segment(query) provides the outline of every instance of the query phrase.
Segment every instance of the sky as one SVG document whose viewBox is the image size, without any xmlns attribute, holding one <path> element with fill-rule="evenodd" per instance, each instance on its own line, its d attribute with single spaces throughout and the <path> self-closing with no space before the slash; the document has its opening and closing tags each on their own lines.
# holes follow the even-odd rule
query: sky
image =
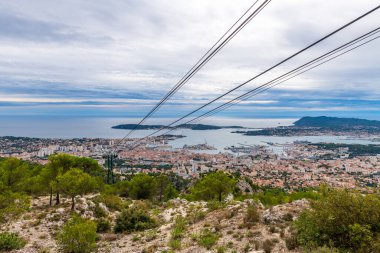
<svg viewBox="0 0 380 253">
<path fill-rule="evenodd" d="M 0 0 L 0 117 L 23 116 L 137 117 L 143 117 L 177 82 L 219 38 L 255 1 L 249 0 L 109 0 L 105 1 L 71 0 L 60 1 L 56 0 Z M 243 29 L 176 94 L 156 113 L 155 117 L 178 117 L 212 99 L 254 76 L 348 22 L 377 6 L 379 2 L 375 0 L 348 1 L 344 0 L 274 0 Z M 354 51 L 252 98 L 221 113 L 221 116 L 248 118 L 295 117 L 320 115 L 380 119 L 380 38 Z M 236 91 L 222 101 L 230 99 L 272 79 L 380 25 L 380 9 L 362 20 L 285 64 Z"/>
</svg>

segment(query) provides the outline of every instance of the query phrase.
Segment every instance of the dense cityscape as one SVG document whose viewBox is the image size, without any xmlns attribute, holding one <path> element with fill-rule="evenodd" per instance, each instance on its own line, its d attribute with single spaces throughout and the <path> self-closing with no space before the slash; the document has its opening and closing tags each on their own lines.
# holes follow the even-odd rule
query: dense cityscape
<svg viewBox="0 0 380 253">
<path fill-rule="evenodd" d="M 354 154 L 349 150 L 350 145 L 345 145 L 332 148 L 327 145 L 315 144 L 307 142 L 296 142 L 283 145 L 271 143 L 265 146 L 233 147 L 231 153 L 231 147 L 226 147 L 224 151 L 217 152 L 213 154 L 201 152 L 210 145 L 197 145 L 198 150 L 194 150 L 195 147 L 186 145 L 182 148 L 173 149 L 168 142 L 168 140 L 158 140 L 152 138 L 141 143 L 138 148 L 131 150 L 129 146 L 137 140 L 132 139 L 128 140 L 121 146 L 113 172 L 122 176 L 141 172 L 146 173 L 168 173 L 172 172 L 184 178 L 199 178 L 200 174 L 220 170 L 232 173 L 237 173 L 249 177 L 256 185 L 278 187 L 289 189 L 295 189 L 305 187 L 316 187 L 322 183 L 326 183 L 334 187 L 357 188 L 366 188 L 372 186 L 377 186 L 380 182 L 380 149 L 377 145 L 373 154 L 369 155 L 364 151 L 358 154 Z M 92 158 L 98 161 L 101 166 L 106 166 L 104 155 L 106 151 L 112 149 L 117 139 L 101 139 L 97 138 L 91 139 L 46 139 L 15 137 L 0 137 L 0 157 L 14 157 L 39 163 L 46 164 L 50 155 L 61 153 Z M 273 152 L 272 146 L 281 147 L 282 152 Z"/>
</svg>

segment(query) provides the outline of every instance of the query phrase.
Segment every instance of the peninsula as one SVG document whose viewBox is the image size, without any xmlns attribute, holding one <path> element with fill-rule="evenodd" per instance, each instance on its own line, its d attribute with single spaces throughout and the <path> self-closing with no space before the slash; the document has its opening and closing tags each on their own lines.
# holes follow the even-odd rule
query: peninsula
<svg viewBox="0 0 380 253">
<path fill-rule="evenodd" d="M 352 118 L 342 118 L 321 116 L 319 117 L 303 117 L 295 122 L 294 122 L 292 126 L 283 126 L 271 128 L 266 128 L 258 130 L 242 131 L 235 131 L 232 133 L 238 133 L 250 136 L 308 136 L 331 135 L 364 136 L 362 135 L 369 136 L 380 134 L 380 121 Z"/>
</svg>

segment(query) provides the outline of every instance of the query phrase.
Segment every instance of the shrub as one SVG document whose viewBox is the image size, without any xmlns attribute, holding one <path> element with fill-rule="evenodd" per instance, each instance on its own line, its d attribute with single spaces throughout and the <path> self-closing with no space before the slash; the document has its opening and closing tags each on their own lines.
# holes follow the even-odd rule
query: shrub
<svg viewBox="0 0 380 253">
<path fill-rule="evenodd" d="M 250 249 L 250 245 L 248 244 L 247 243 L 243 249 L 243 252 L 247 253 L 247 251 L 248 253 Z"/>
<path fill-rule="evenodd" d="M 225 253 L 226 251 L 226 247 L 224 246 L 218 246 L 216 250 L 217 253 Z"/>
<path fill-rule="evenodd" d="M 20 193 L 15 193 L 8 191 L 4 191 L 0 190 L 0 224 L 5 223 L 11 220 L 15 219 L 19 217 L 29 208 L 30 204 L 30 197 L 24 194 Z"/>
<path fill-rule="evenodd" d="M 208 229 L 204 229 L 200 234 L 198 237 L 198 241 L 197 239 L 199 245 L 206 248 L 206 249 L 210 249 L 215 245 L 219 238 L 219 236 Z"/>
<path fill-rule="evenodd" d="M 120 197 L 114 195 L 106 194 L 101 194 L 101 195 L 94 197 L 93 200 L 96 204 L 102 203 L 108 208 L 111 210 L 117 211 L 121 211 L 123 207 L 123 203 Z"/>
<path fill-rule="evenodd" d="M 95 203 L 94 212 L 95 217 L 99 218 L 106 217 L 107 215 L 106 211 L 102 208 L 100 207 L 98 203 L 96 205 Z"/>
<path fill-rule="evenodd" d="M 100 233 L 106 232 L 110 231 L 111 227 L 110 221 L 108 219 L 104 218 L 101 218 L 96 221 L 97 228 L 97 232 Z"/>
<path fill-rule="evenodd" d="M 185 232 L 187 224 L 186 220 L 181 216 L 180 216 L 176 218 L 173 230 L 171 232 L 171 237 L 174 239 L 179 239 L 183 238 L 183 236 Z"/>
<path fill-rule="evenodd" d="M 171 238 L 169 242 L 169 246 L 174 250 L 176 250 L 180 249 L 181 241 L 181 240 L 183 237 L 186 229 L 187 223 L 186 219 L 181 216 L 180 216 L 176 218 L 174 226 L 171 232 Z"/>
<path fill-rule="evenodd" d="M 288 250 L 293 250 L 297 248 L 298 246 L 298 244 L 297 237 L 293 235 L 290 236 L 285 238 L 285 243 Z"/>
<path fill-rule="evenodd" d="M 287 213 L 283 216 L 283 220 L 285 221 L 289 221 L 287 222 L 293 221 L 293 215 L 291 213 Z"/>
<path fill-rule="evenodd" d="M 129 232 L 136 231 L 140 231 L 155 227 L 156 223 L 154 219 L 153 219 L 146 213 L 143 210 L 135 208 L 130 208 L 125 210 L 118 216 L 116 220 L 116 224 L 114 228 L 114 232 L 117 233 Z"/>
<path fill-rule="evenodd" d="M 157 238 L 157 233 L 158 235 L 159 231 L 158 229 L 151 229 L 144 233 L 145 235 L 145 241 L 148 242 L 153 240 Z"/>
<path fill-rule="evenodd" d="M 249 205 L 248 205 L 246 213 L 244 219 L 244 224 L 249 228 L 256 224 L 260 219 L 260 216 L 256 206 L 252 204 L 251 204 Z"/>
<path fill-rule="evenodd" d="M 313 253 L 339 253 L 339 250 L 335 249 L 337 248 L 332 248 L 324 246 L 322 247 L 317 248 L 314 250 L 310 252 Z"/>
<path fill-rule="evenodd" d="M 358 249 L 362 247 L 364 245 L 370 245 L 373 237 L 373 234 L 369 225 L 361 225 L 356 223 L 352 225 L 349 225 L 349 236 L 351 243 L 352 247 Z"/>
<path fill-rule="evenodd" d="M 298 241 L 300 245 L 308 247 L 329 245 L 346 251 L 359 252 L 375 252 L 376 239 L 380 236 L 380 228 L 379 224 L 380 214 L 380 198 L 374 194 L 369 194 L 365 195 L 355 192 L 349 192 L 345 190 L 335 190 L 329 192 L 327 196 L 319 200 L 312 202 L 312 208 L 303 212 L 295 223 L 296 225 Z"/>
<path fill-rule="evenodd" d="M 3 232 L 4 233 L 0 233 L 0 252 L 7 251 L 15 250 L 23 248 L 25 246 L 26 242 L 18 236 L 19 235 L 15 233 Z"/>
<path fill-rule="evenodd" d="M 83 253 L 92 252 L 96 247 L 96 241 L 97 235 L 96 233 L 97 227 L 95 222 L 82 218 L 76 215 L 74 215 L 70 220 L 65 223 L 62 229 L 57 238 L 60 249 L 64 252 L 71 253 Z"/>
<path fill-rule="evenodd" d="M 256 240 L 253 241 L 254 247 L 254 248 L 256 251 L 259 250 L 260 245 L 260 241 Z"/>
<path fill-rule="evenodd" d="M 206 213 L 199 208 L 191 208 L 187 217 L 187 218 L 189 221 L 189 223 L 193 224 L 199 221 L 204 219 L 206 214 Z"/>
<path fill-rule="evenodd" d="M 152 203 L 148 200 L 137 200 L 132 203 L 134 204 L 131 204 L 131 207 L 142 210 L 146 212 L 152 209 L 153 207 Z"/>
<path fill-rule="evenodd" d="M 269 231 L 271 233 L 276 233 L 277 230 L 275 226 L 270 226 Z"/>
<path fill-rule="evenodd" d="M 263 242 L 263 249 L 265 253 L 271 253 L 272 250 L 274 245 L 272 241 L 273 240 L 267 239 Z"/>
<path fill-rule="evenodd" d="M 181 247 L 181 243 L 180 239 L 171 239 L 169 242 L 169 246 L 174 250 L 179 250 Z"/>
<path fill-rule="evenodd" d="M 217 210 L 222 208 L 226 207 L 226 203 L 217 201 L 216 200 L 212 200 L 208 202 L 207 203 L 207 208 L 211 211 Z"/>
</svg>

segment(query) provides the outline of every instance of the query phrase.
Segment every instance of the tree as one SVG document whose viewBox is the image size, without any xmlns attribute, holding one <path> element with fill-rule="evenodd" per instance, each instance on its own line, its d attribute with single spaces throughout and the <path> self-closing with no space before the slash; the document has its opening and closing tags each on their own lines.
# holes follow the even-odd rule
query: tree
<svg viewBox="0 0 380 253">
<path fill-rule="evenodd" d="M 8 158 L 0 164 L 0 180 L 3 182 L 4 186 L 5 186 L 13 191 L 18 191 L 22 190 L 22 184 L 24 179 L 28 177 L 28 165 L 24 162 L 19 159 L 15 158 Z"/>
<path fill-rule="evenodd" d="M 208 174 L 198 181 L 191 190 L 192 194 L 199 199 L 208 200 L 217 199 L 220 203 L 223 199 L 223 197 L 232 192 L 237 182 L 234 178 L 221 171 L 218 171 L 213 173 Z"/>
<path fill-rule="evenodd" d="M 117 194 L 123 197 L 127 197 L 129 196 L 130 182 L 127 180 L 122 180 L 124 181 L 120 181 L 113 185 L 105 185 L 109 188 L 105 190 L 113 194 Z"/>
<path fill-rule="evenodd" d="M 162 201 L 165 194 L 165 191 L 169 185 L 171 183 L 169 179 L 166 175 L 162 174 L 159 174 L 155 179 L 155 184 L 158 200 L 160 202 Z"/>
<path fill-rule="evenodd" d="M 104 169 L 100 166 L 96 160 L 90 158 L 84 157 L 74 157 L 72 167 L 78 168 L 82 170 L 84 172 L 94 177 L 100 177 L 104 179 L 106 174 Z"/>
<path fill-rule="evenodd" d="M 56 190 L 56 204 L 58 205 L 60 202 L 59 182 L 58 177 L 63 174 L 71 168 L 72 168 L 73 164 L 73 156 L 72 156 L 65 154 L 59 154 L 57 155 L 51 155 L 49 158 L 49 162 L 46 166 L 46 170 L 47 169 L 44 173 L 45 181 L 49 182 L 50 190 L 50 205 L 52 205 L 52 201 L 53 187 L 54 186 Z"/>
<path fill-rule="evenodd" d="M 35 175 L 37 176 L 31 176 L 27 178 L 23 181 L 23 188 L 25 192 L 31 195 L 40 195 L 47 192 L 48 188 L 49 187 L 45 187 L 49 184 L 47 183 L 46 183 L 44 178 L 40 175 Z"/>
<path fill-rule="evenodd" d="M 153 195 L 155 191 L 155 184 L 154 179 L 153 177 L 146 174 L 141 173 L 134 176 L 130 182 L 129 187 L 130 185 L 130 189 L 129 192 L 131 197 L 135 199 L 150 199 Z"/>
<path fill-rule="evenodd" d="M 165 201 L 178 197 L 179 194 L 177 190 L 174 186 L 173 184 L 169 184 L 165 189 L 164 196 Z"/>
<path fill-rule="evenodd" d="M 61 191 L 71 197 L 72 201 L 72 205 L 71 209 L 74 210 L 75 206 L 75 197 L 78 195 L 83 195 L 91 192 L 95 190 L 97 186 L 97 181 L 88 174 L 79 169 L 71 169 L 62 175 L 57 177 L 57 181 L 59 181 L 59 187 Z"/>
<path fill-rule="evenodd" d="M 42 185 L 43 185 L 47 192 L 49 192 L 50 196 L 49 205 L 52 206 L 53 198 L 53 184 L 52 186 L 53 181 L 57 175 L 55 173 L 51 168 L 50 166 L 45 166 L 42 170 L 40 174 L 41 180 Z"/>
<path fill-rule="evenodd" d="M 56 155 L 51 155 L 49 158 L 49 162 L 46 166 L 45 170 L 41 172 L 43 180 L 50 188 L 50 205 L 52 205 L 52 200 L 53 190 L 56 189 L 56 204 L 60 204 L 60 186 L 59 177 L 65 173 L 72 168 L 76 168 L 81 170 L 92 176 L 97 177 L 103 181 L 105 173 L 104 171 L 95 160 L 89 158 L 81 157 L 77 157 L 66 154 L 58 154 Z"/>
</svg>

